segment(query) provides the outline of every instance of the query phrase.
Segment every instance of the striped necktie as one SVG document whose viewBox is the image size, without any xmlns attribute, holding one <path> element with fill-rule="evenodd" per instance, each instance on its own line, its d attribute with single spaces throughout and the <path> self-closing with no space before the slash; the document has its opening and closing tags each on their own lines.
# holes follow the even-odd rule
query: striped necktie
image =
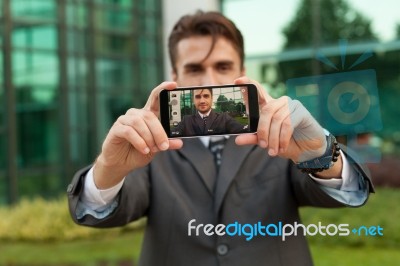
<svg viewBox="0 0 400 266">
<path fill-rule="evenodd" d="M 203 133 L 206 134 L 207 132 L 207 122 L 208 116 L 203 116 Z"/>
<path fill-rule="evenodd" d="M 213 155 L 214 156 L 214 160 L 218 173 L 222 160 L 222 153 L 225 145 L 226 139 L 224 136 L 211 136 L 210 139 L 209 145 L 209 149 Z"/>
</svg>

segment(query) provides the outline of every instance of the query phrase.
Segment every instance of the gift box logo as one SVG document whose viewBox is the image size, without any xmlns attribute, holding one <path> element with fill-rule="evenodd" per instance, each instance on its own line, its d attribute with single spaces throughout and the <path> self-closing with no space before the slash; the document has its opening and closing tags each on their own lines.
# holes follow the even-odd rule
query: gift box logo
<svg viewBox="0 0 400 266">
<path fill-rule="evenodd" d="M 363 133 L 370 133 L 378 131 L 382 129 L 382 123 L 380 111 L 379 98 L 375 70 L 371 69 L 363 70 L 341 72 L 330 74 L 297 78 L 287 80 L 286 84 L 289 97 L 299 100 L 308 109 L 324 128 L 328 129 L 333 135 L 346 135 L 348 140 L 348 146 L 362 154 L 361 162 L 376 162 L 380 160 L 380 152 L 372 147 L 357 144 L 356 135 Z M 348 69 L 350 69 L 372 56 L 372 52 L 367 51 Z M 336 69 L 338 69 L 331 61 L 321 54 L 317 54 L 317 59 L 322 62 Z M 342 69 L 344 66 L 346 44 L 345 40 L 340 42 L 342 65 Z"/>
</svg>

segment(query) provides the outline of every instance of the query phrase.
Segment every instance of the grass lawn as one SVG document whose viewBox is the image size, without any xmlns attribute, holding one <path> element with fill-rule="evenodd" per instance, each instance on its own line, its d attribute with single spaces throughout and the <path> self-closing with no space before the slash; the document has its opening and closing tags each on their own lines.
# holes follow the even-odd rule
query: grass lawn
<svg viewBox="0 0 400 266">
<path fill-rule="evenodd" d="M 306 208 L 301 209 L 301 213 L 304 225 L 320 222 L 325 225 L 330 224 L 349 224 L 349 228 L 357 228 L 361 226 L 369 227 L 380 225 L 383 229 L 383 236 L 379 236 L 363 235 L 359 236 L 351 233 L 349 236 L 338 236 L 326 237 L 318 236 L 308 237 L 310 244 L 314 261 L 316 266 L 329 266 L 333 265 L 350 266 L 356 265 L 369 266 L 383 265 L 388 266 L 400 265 L 400 224 L 398 219 L 400 216 L 400 189 L 378 188 L 375 194 L 371 194 L 369 199 L 366 205 L 360 208 L 343 208 L 330 210 L 328 209 Z"/>
<path fill-rule="evenodd" d="M 337 246 L 311 245 L 312 256 L 313 256 L 315 266 L 360 266 L 358 265 L 367 266 L 376 266 L 380 265 L 389 266 L 396 266 L 400 265 L 400 252 L 398 248 L 367 247 L 359 247 Z"/>
<path fill-rule="evenodd" d="M 0 265 L 5 266 L 32 266 L 36 265 L 45 266 L 64 266 L 62 265 L 74 266 L 135 266 L 139 255 L 140 245 L 142 238 L 142 232 L 128 232 L 120 236 L 109 239 L 93 240 L 84 240 L 61 243 L 20 243 L 16 242 L 12 243 L 0 243 Z M 400 261 L 400 253 L 398 248 L 368 247 L 354 247 L 335 245 L 331 245 L 311 244 L 312 255 L 316 266 L 351 266 L 355 265 L 372 266 L 380 265 L 391 266 L 399 265 Z"/>
<path fill-rule="evenodd" d="M 138 259 L 143 235 L 143 231 L 130 231 L 119 236 L 115 236 L 107 238 L 79 240 L 75 241 L 47 243 L 23 242 L 0 242 L 0 266 L 32 266 L 36 265 L 45 266 L 79 266 L 83 265 L 88 266 L 133 266 Z"/>
<path fill-rule="evenodd" d="M 325 225 L 346 223 L 352 227 L 380 225 L 383 229 L 383 236 L 359 236 L 355 235 L 343 236 L 313 236 L 308 238 L 314 260 L 316 266 L 329 266 L 333 265 L 350 266 L 356 265 L 369 266 L 381 265 L 390 266 L 400 265 L 400 226 L 399 222 L 400 212 L 400 190 L 379 188 L 376 194 L 372 194 L 368 203 L 361 208 L 345 208 L 329 210 L 325 209 L 309 208 L 300 209 L 304 225 L 320 222 Z M 58 242 L 26 242 L 0 241 L 0 266 L 105 266 L 135 266 L 139 255 L 143 232 L 139 230 L 129 230 L 118 236 L 114 235 L 81 240 Z"/>
</svg>

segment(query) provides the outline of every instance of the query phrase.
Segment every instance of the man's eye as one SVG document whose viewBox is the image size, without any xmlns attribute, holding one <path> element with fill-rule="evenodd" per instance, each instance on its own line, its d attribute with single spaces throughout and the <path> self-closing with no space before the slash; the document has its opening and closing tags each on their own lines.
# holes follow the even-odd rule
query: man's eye
<svg viewBox="0 0 400 266">
<path fill-rule="evenodd" d="M 191 67 L 187 69 L 188 74 L 189 73 L 194 73 L 199 72 L 202 70 L 198 67 Z"/>
<path fill-rule="evenodd" d="M 227 64 L 222 64 L 218 66 L 219 70 L 222 71 L 227 71 L 231 69 L 231 66 Z"/>
</svg>

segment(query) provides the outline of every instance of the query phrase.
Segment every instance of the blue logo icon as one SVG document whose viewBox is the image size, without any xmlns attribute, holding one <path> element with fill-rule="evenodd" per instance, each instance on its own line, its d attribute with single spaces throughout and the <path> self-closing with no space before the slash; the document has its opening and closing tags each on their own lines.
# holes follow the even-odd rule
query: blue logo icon
<svg viewBox="0 0 400 266">
<path fill-rule="evenodd" d="M 363 156 L 357 159 L 361 162 L 380 162 L 380 152 L 375 148 L 365 145 L 358 144 L 356 138 L 357 134 L 376 132 L 382 129 L 382 123 L 380 111 L 379 98 L 375 70 L 371 69 L 363 70 L 341 72 L 330 74 L 289 79 L 286 83 L 288 94 L 291 98 L 295 98 L 302 102 L 305 107 L 309 110 L 322 126 L 335 135 L 346 135 L 348 140 L 348 146 Z M 356 60 L 349 68 L 350 69 L 366 60 L 372 56 L 372 52 L 367 51 Z M 347 43 L 343 39 L 340 43 L 340 49 L 342 65 L 342 69 L 344 69 L 345 56 Z M 323 54 L 319 53 L 316 58 L 325 64 L 337 70 L 339 69 L 327 58 Z"/>
</svg>

